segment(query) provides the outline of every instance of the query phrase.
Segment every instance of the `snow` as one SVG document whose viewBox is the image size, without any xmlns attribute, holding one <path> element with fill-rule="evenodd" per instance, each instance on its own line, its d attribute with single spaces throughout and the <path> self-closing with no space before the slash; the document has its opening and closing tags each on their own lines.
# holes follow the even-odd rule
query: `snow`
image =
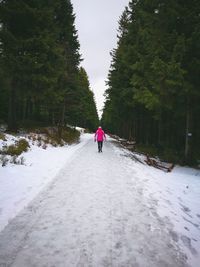
<svg viewBox="0 0 200 267">
<path fill-rule="evenodd" d="M 77 126 L 74 128 L 80 132 L 80 133 L 84 133 L 85 129 Z"/>
<path fill-rule="evenodd" d="M 30 144 L 31 148 L 28 152 L 23 153 L 22 155 L 25 159 L 25 165 L 18 165 L 10 164 L 5 167 L 0 167 L 0 232 L 8 223 L 8 222 L 16 216 L 48 183 L 50 183 L 63 166 L 71 160 L 72 160 L 74 153 L 83 146 L 90 136 L 86 134 L 81 137 L 81 142 L 75 145 L 60 147 L 49 147 L 45 150 L 35 145 Z M 10 135 L 6 135 L 7 142 L 0 142 L 0 149 L 6 144 L 14 144 L 15 141 L 20 139 Z"/>
<path fill-rule="evenodd" d="M 199 267 L 200 257 L 199 253 L 200 249 L 200 170 L 187 167 L 176 166 L 171 173 L 167 173 L 149 166 L 145 166 L 139 163 L 132 164 L 132 160 L 128 160 L 127 156 L 131 156 L 132 153 L 115 147 L 116 153 L 126 156 L 126 161 L 127 168 L 135 172 L 139 178 L 141 183 L 143 183 L 144 192 L 146 197 L 149 201 L 148 206 L 149 209 L 156 207 L 159 215 L 163 218 L 172 222 L 173 230 L 171 233 L 173 238 L 181 247 L 186 254 L 192 267 Z M 154 199 L 152 202 L 152 196 Z"/>
<path fill-rule="evenodd" d="M 16 137 L 8 134 L 6 134 L 5 137 L 6 137 L 6 141 L 0 139 L 0 148 L 1 150 L 4 146 L 5 145 L 9 145 L 7 146 L 14 144 L 16 140 L 18 140 Z"/>
<path fill-rule="evenodd" d="M 0 169 L 0 227 L 2 231 L 0 235 L 0 263 L 16 266 L 131 266 L 150 267 L 171 266 L 181 267 L 185 266 L 198 267 L 200 260 L 200 210 L 199 206 L 200 194 L 200 171 L 190 168 L 177 166 L 170 174 L 134 161 L 131 157 L 132 153 L 111 143 L 112 139 L 108 137 L 103 148 L 103 153 L 97 153 L 97 148 L 93 140 L 93 135 L 83 133 L 80 144 L 57 148 L 49 147 L 45 150 L 34 146 L 26 154 L 26 166 L 10 165 Z M 29 204 L 28 208 L 23 208 Z M 9 221 L 9 225 L 5 227 Z"/>
</svg>

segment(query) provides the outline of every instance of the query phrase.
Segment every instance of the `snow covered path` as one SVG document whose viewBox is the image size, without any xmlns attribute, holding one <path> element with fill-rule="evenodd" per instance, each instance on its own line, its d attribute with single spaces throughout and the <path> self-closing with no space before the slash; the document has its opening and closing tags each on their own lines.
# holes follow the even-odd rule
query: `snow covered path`
<svg viewBox="0 0 200 267">
<path fill-rule="evenodd" d="M 179 267 L 187 266 L 185 256 L 179 248 L 171 222 L 160 217 L 156 209 L 156 201 L 152 196 L 150 204 L 145 195 L 144 185 L 133 168 L 127 168 L 126 158 L 115 151 L 115 146 L 108 141 L 103 148 L 103 153 L 97 153 L 97 148 L 90 139 L 83 147 L 79 149 L 71 162 L 59 174 L 48 187 L 0 233 L 0 267 L 12 266 L 17 267 L 54 267 L 69 267 L 73 266 L 90 267 L 151 267 Z"/>
</svg>

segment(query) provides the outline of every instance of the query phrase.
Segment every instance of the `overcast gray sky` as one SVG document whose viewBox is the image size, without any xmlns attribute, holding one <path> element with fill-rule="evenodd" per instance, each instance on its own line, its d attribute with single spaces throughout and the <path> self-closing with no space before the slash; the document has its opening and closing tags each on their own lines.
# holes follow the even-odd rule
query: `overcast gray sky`
<svg viewBox="0 0 200 267">
<path fill-rule="evenodd" d="M 97 104 L 98 113 L 101 114 L 101 110 L 103 107 L 104 97 L 103 99 L 103 94 L 106 88 L 105 83 L 110 65 L 111 60 L 110 53 L 111 50 L 116 47 L 117 39 L 118 20 L 122 13 L 126 5 L 128 5 L 129 0 L 71 0 L 76 16 L 76 28 L 78 31 L 78 35 L 81 48 L 80 51 L 84 60 L 81 65 L 85 68 L 89 77 L 90 84 L 91 88 L 95 95 L 95 99 Z"/>
</svg>

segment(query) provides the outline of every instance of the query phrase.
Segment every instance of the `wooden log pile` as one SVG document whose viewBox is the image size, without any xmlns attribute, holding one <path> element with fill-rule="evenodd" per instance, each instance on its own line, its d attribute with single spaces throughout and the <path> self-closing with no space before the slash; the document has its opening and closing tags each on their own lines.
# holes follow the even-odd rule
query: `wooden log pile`
<svg viewBox="0 0 200 267">
<path fill-rule="evenodd" d="M 135 154 L 131 156 L 135 159 L 135 160 L 143 164 L 147 164 L 148 165 L 164 171 L 167 172 L 171 172 L 173 169 L 175 165 L 173 163 L 169 164 L 162 162 L 158 159 L 149 156 L 149 155 L 141 153 L 137 153 L 137 154 L 133 153 Z M 125 148 L 133 152 L 135 150 L 136 142 L 134 141 L 129 141 L 125 139 L 123 139 L 115 135 L 110 135 L 111 137 L 119 142 L 123 148 Z M 141 156 L 140 158 L 139 155 L 144 157 L 144 160 L 141 160 Z M 138 154 L 138 156 L 136 155 Z"/>
<path fill-rule="evenodd" d="M 146 155 L 146 159 L 145 161 L 147 165 L 152 166 L 158 169 L 160 169 L 167 172 L 171 172 L 175 165 L 173 163 L 167 166 L 168 165 L 166 165 L 162 162 L 157 159 L 149 157 L 149 155 Z"/>
<path fill-rule="evenodd" d="M 121 145 L 127 149 L 131 150 L 132 152 L 135 148 L 136 142 L 134 141 L 129 141 L 125 139 L 119 137 L 115 135 L 110 135 L 111 137 L 118 141 Z"/>
</svg>

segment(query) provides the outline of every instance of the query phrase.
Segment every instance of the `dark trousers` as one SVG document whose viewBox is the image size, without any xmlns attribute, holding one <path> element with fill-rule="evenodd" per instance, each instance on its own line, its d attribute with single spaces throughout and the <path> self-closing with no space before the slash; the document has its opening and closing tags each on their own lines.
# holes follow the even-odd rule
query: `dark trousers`
<svg viewBox="0 0 200 267">
<path fill-rule="evenodd" d="M 98 141 L 98 151 L 101 152 L 102 152 L 103 142 L 104 141 Z"/>
</svg>

